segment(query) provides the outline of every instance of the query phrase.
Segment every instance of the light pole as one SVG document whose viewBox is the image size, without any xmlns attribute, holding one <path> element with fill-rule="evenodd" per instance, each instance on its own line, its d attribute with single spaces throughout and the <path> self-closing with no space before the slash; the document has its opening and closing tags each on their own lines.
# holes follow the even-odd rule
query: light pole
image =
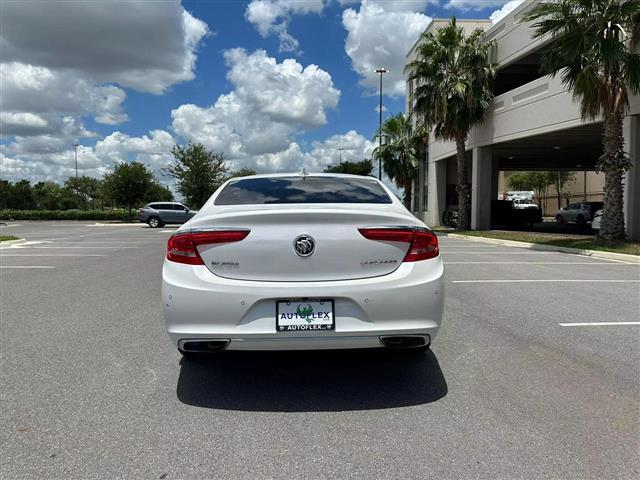
<svg viewBox="0 0 640 480">
<path fill-rule="evenodd" d="M 78 166 L 77 151 L 77 146 L 78 148 L 79 144 L 74 144 L 75 165 L 75 175 L 76 181 L 78 178 Z"/>
<path fill-rule="evenodd" d="M 348 151 L 352 150 L 356 150 L 354 148 L 338 147 L 339 148 L 335 149 L 339 151 L 339 163 L 342 163 L 342 152 L 346 150 Z"/>
<path fill-rule="evenodd" d="M 382 67 L 375 70 L 375 73 L 379 74 L 379 128 L 379 153 L 382 145 L 382 98 L 383 78 L 383 74 L 390 72 L 386 68 Z M 380 181 L 381 179 L 382 166 L 381 163 L 381 157 L 379 154 L 378 159 L 378 175 Z"/>
</svg>

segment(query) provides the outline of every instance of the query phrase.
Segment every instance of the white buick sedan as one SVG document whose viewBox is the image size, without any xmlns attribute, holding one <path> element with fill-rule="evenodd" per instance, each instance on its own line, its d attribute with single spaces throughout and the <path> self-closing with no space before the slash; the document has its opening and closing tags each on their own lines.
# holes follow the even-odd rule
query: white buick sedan
<svg viewBox="0 0 640 480">
<path fill-rule="evenodd" d="M 443 269 L 436 235 L 410 213 L 387 187 L 375 178 L 350 175 L 326 174 L 303 174 L 260 175 L 231 179 L 219 188 L 193 218 L 170 237 L 163 269 L 163 306 L 169 336 L 183 355 L 224 350 L 290 350 L 379 348 L 402 349 L 427 349 L 438 331 L 442 318 L 444 294 Z"/>
</svg>

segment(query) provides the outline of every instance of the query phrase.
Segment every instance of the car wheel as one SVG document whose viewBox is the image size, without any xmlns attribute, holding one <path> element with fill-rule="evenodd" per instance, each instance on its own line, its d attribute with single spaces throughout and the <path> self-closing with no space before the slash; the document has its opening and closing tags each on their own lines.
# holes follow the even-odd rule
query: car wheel
<svg viewBox="0 0 640 480">
<path fill-rule="evenodd" d="M 153 228 L 157 228 L 161 227 L 161 223 L 159 218 L 157 217 L 151 217 L 152 218 L 149 218 L 147 224 L 148 222 L 149 227 Z"/>
<path fill-rule="evenodd" d="M 585 224 L 585 220 L 584 216 L 580 215 L 578 215 L 576 219 L 576 223 L 577 225 L 584 226 Z"/>
<path fill-rule="evenodd" d="M 557 224 L 562 225 L 564 222 L 564 220 L 562 216 L 557 214 L 556 219 Z"/>
</svg>

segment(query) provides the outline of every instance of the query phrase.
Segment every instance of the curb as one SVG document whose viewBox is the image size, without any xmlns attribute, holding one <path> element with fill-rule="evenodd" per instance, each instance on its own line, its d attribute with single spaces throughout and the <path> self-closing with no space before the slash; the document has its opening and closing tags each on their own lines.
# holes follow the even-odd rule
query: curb
<svg viewBox="0 0 640 480">
<path fill-rule="evenodd" d="M 142 222 L 130 223 L 121 222 L 123 223 L 114 223 L 116 222 L 110 223 L 106 223 L 96 222 L 96 223 L 88 225 L 89 226 L 101 226 L 99 227 L 106 226 L 139 226 L 144 225 Z"/>
<path fill-rule="evenodd" d="M 8 246 L 21 244 L 26 242 L 26 239 L 22 238 L 15 240 L 4 241 L 0 242 L 0 246 Z"/>
<path fill-rule="evenodd" d="M 480 237 L 457 234 L 448 234 L 449 237 L 457 238 L 484 243 L 517 247 L 535 250 L 550 251 L 575 254 L 597 258 L 600 258 L 640 264 L 640 256 L 610 252 L 580 249 L 567 247 L 540 244 L 509 240 L 497 239 L 486 237 Z"/>
</svg>

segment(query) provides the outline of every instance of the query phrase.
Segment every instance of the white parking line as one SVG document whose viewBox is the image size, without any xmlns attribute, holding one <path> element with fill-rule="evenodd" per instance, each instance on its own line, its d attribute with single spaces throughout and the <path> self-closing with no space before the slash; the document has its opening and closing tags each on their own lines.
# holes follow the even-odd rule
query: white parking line
<svg viewBox="0 0 640 480">
<path fill-rule="evenodd" d="M 30 249 L 132 249 L 143 248 L 140 246 L 85 246 L 87 247 L 79 246 L 35 246 L 33 247 L 27 247 Z"/>
<path fill-rule="evenodd" d="M 110 245 L 115 244 L 145 243 L 150 243 L 150 241 L 140 240 L 123 240 L 121 239 L 117 241 L 111 241 L 107 240 L 101 241 L 80 241 L 82 242 L 74 241 L 53 241 L 41 242 L 44 243 L 53 244 L 58 245 L 56 244 L 89 245 L 97 244 L 99 245 L 106 244 Z M 152 242 L 156 239 L 151 239 Z"/>
<path fill-rule="evenodd" d="M 611 326 L 634 325 L 640 325 L 640 322 L 579 322 L 577 323 L 559 323 L 557 324 L 564 327 L 583 326 Z"/>
<path fill-rule="evenodd" d="M 452 281 L 452 283 L 461 283 L 465 284 L 472 283 L 541 283 L 548 282 L 550 283 L 555 282 L 566 283 L 570 282 L 577 283 L 592 283 L 590 282 L 599 283 L 640 283 L 640 280 L 629 280 L 607 279 L 515 279 L 511 280 L 507 279 L 495 279 L 491 280 L 464 280 Z"/>
<path fill-rule="evenodd" d="M 557 255 L 561 252 L 542 251 L 538 252 L 524 252 L 509 250 L 511 251 L 449 251 L 446 249 L 442 249 L 441 253 L 445 254 L 449 253 L 460 254 L 478 254 L 482 253 L 487 254 L 485 253 L 494 254 L 502 254 L 525 255 Z"/>
<path fill-rule="evenodd" d="M 619 265 L 623 265 L 640 267 L 640 264 L 638 264 L 627 262 L 600 262 L 596 261 L 584 262 L 548 262 L 540 261 L 542 262 L 532 261 L 485 261 L 455 262 L 444 261 L 445 264 L 519 264 L 548 265 L 610 265 L 614 266 Z"/>
<path fill-rule="evenodd" d="M 102 254 L 4 254 L 0 253 L 0 258 L 9 257 L 104 257 L 108 255 Z"/>
<path fill-rule="evenodd" d="M 0 269 L 54 269 L 57 267 L 53 266 L 0 266 Z"/>
</svg>

